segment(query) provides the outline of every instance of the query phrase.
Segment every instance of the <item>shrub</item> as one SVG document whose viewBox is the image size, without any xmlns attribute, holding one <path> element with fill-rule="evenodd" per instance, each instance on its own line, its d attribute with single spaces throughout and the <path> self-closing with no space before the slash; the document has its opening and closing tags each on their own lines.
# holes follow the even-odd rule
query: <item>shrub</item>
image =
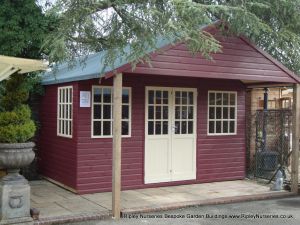
<svg viewBox="0 0 300 225">
<path fill-rule="evenodd" d="M 0 103 L 2 108 L 2 112 L 0 112 L 0 143 L 19 143 L 26 142 L 34 136 L 36 130 L 36 126 L 31 117 L 31 111 L 28 105 L 23 104 L 28 100 L 29 95 L 29 91 L 27 87 L 26 80 L 25 76 L 21 75 L 15 74 L 9 80 L 4 82 L 4 93 L 0 99 Z"/>
<path fill-rule="evenodd" d="M 13 111 L 9 112 L 4 112 L 0 113 L 0 143 L 14 143 L 25 142 L 29 139 L 34 136 L 36 128 L 35 124 L 34 123 L 31 119 L 31 112 L 30 108 L 26 105 L 22 105 L 18 107 Z"/>
</svg>

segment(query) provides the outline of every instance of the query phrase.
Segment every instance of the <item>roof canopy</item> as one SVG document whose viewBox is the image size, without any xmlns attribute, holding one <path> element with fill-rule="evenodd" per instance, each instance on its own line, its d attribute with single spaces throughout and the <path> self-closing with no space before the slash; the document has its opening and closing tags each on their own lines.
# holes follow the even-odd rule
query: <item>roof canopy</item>
<svg viewBox="0 0 300 225">
<path fill-rule="evenodd" d="M 21 58 L 12 57 L 4 56 L 0 55 L 0 81 L 6 79 L 11 75 L 16 72 L 20 74 L 42 70 L 46 70 L 47 66 L 44 62 L 40 60 L 36 60 Z"/>
<path fill-rule="evenodd" d="M 75 61 L 74 65 L 70 65 L 66 62 L 58 65 L 53 71 L 47 72 L 43 74 L 43 79 L 42 83 L 45 85 L 58 83 L 62 83 L 74 81 L 84 80 L 103 77 L 105 74 L 115 70 L 125 65 L 129 65 L 126 68 L 130 67 L 130 63 L 125 58 L 121 56 L 117 58 L 113 65 L 104 66 L 104 60 L 108 51 L 103 51 L 98 53 L 90 55 L 83 59 L 79 59 Z M 156 48 L 159 49 L 171 43 L 169 39 L 162 38 L 158 38 L 155 45 Z M 124 50 L 124 52 L 129 53 L 133 49 L 128 45 Z M 148 53 L 152 52 L 155 49 L 149 49 Z"/>
</svg>

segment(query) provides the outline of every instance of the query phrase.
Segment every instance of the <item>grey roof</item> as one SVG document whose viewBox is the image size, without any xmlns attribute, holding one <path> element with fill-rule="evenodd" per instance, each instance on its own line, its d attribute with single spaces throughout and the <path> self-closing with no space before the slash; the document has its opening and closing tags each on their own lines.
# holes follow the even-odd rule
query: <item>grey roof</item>
<svg viewBox="0 0 300 225">
<path fill-rule="evenodd" d="M 105 73 L 112 71 L 120 67 L 129 63 L 126 58 L 120 55 L 116 60 L 113 65 L 108 66 L 104 67 L 104 61 L 107 51 L 103 51 L 98 53 L 87 56 L 87 57 L 82 64 L 80 59 L 76 60 L 72 66 L 70 67 L 68 63 L 66 62 L 59 65 L 57 67 L 55 70 L 41 74 L 42 76 L 42 84 L 45 85 L 70 82 L 73 81 L 86 80 L 90 79 L 103 77 Z M 169 39 L 163 38 L 158 38 L 155 45 L 156 48 L 149 48 L 148 53 L 172 43 L 173 41 Z M 130 53 L 131 49 L 129 45 L 124 48 L 124 52 Z"/>
</svg>

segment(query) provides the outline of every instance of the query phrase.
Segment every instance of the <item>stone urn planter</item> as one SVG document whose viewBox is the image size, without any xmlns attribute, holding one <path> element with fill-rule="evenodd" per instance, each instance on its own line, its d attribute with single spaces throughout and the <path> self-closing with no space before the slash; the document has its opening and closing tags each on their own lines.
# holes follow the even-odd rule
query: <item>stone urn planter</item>
<svg viewBox="0 0 300 225">
<path fill-rule="evenodd" d="M 0 167 L 7 170 L 7 175 L 0 180 L 0 206 L 0 224 L 21 224 L 32 225 L 34 220 L 30 217 L 30 186 L 25 178 L 21 175 L 19 173 L 20 168 L 24 167 L 30 164 L 34 160 L 35 155 L 32 149 L 36 144 L 29 142 L 27 143 L 0 143 Z"/>
<path fill-rule="evenodd" d="M 19 172 L 20 168 L 22 168 L 28 166 L 33 160 L 35 156 L 35 154 L 32 149 L 36 145 L 32 142 L 27 142 L 29 143 L 0 143 L 0 168 L 8 169 L 7 170 L 8 175 L 3 178 L 4 179 L 12 179 L 20 177 Z"/>
<path fill-rule="evenodd" d="M 28 181 L 23 176 L 19 174 L 20 168 L 26 167 L 28 165 L 34 160 L 35 155 L 33 151 L 34 143 L 28 142 L 34 138 L 36 130 L 36 125 L 32 118 L 32 112 L 28 104 L 30 93 L 36 85 L 27 85 L 32 83 L 31 78 L 14 73 L 8 80 L 3 83 L 4 93 L 1 93 L 0 100 L 1 109 L 0 114 L 0 169 L 6 169 L 8 174 L 0 180 L 0 225 L 5 224 L 16 224 L 29 225 L 33 224 L 33 220 L 30 215 L 30 186 Z"/>
</svg>

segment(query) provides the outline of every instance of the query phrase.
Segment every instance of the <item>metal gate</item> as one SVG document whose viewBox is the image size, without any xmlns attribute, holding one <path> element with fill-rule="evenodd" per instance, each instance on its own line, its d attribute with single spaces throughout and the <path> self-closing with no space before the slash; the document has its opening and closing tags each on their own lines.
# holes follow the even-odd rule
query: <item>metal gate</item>
<svg viewBox="0 0 300 225">
<path fill-rule="evenodd" d="M 257 178 L 261 178 L 270 180 L 274 177 L 278 169 L 287 170 L 290 164 L 290 155 L 292 142 L 292 111 L 289 109 L 278 109 L 274 110 L 257 110 L 255 114 L 255 150 L 250 163 L 250 169 L 253 176 Z"/>
</svg>

